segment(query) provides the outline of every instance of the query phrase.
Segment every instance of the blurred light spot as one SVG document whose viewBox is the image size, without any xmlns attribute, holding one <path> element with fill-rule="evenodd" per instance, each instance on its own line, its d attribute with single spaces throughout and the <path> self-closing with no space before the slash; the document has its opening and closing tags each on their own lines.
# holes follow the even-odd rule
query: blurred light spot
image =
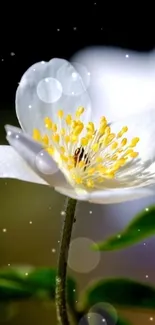
<svg viewBox="0 0 155 325">
<path fill-rule="evenodd" d="M 32 224 L 32 221 L 29 221 L 29 224 Z"/>
<path fill-rule="evenodd" d="M 152 321 L 155 319 L 152 317 L 151 316 L 149 320 Z"/>
<path fill-rule="evenodd" d="M 5 228 L 4 227 L 2 231 L 5 233 L 7 232 L 7 229 Z"/>
<path fill-rule="evenodd" d="M 61 83 L 56 79 L 51 77 L 43 79 L 39 82 L 37 88 L 37 92 L 39 99 L 46 103 L 53 103 L 57 101 L 58 101 L 62 94 L 62 88 Z"/>
<path fill-rule="evenodd" d="M 75 62 L 72 62 L 73 67 L 74 67 L 77 72 L 76 75 L 78 76 L 75 78 L 79 78 L 79 75 L 82 79 L 82 81 L 85 87 L 86 90 L 89 87 L 90 83 L 90 72 L 88 72 L 87 68 L 83 65 L 79 63 Z"/>
<path fill-rule="evenodd" d="M 32 108 L 31 104 L 30 106 L 29 104 L 28 108 Z"/>
<path fill-rule="evenodd" d="M 13 52 L 10 53 L 11 56 L 15 56 L 15 53 Z"/>
<path fill-rule="evenodd" d="M 89 214 L 92 214 L 92 211 L 90 209 Z"/>
<path fill-rule="evenodd" d="M 84 325 L 88 323 L 89 321 L 89 325 L 99 325 L 101 324 L 108 325 L 105 318 L 103 318 L 103 316 L 99 314 L 95 313 L 88 313 L 88 314 L 81 318 L 79 323 L 77 324 L 82 325 Z"/>
<path fill-rule="evenodd" d="M 72 95 L 76 96 L 80 95 L 85 92 L 86 89 L 85 82 L 87 82 L 87 78 L 89 81 L 89 77 L 87 75 L 87 71 L 84 67 L 77 63 L 72 62 L 72 66 L 71 66 L 67 63 L 65 63 L 61 66 L 57 72 L 57 80 L 61 83 L 63 91 L 64 94 L 68 96 L 72 96 Z"/>
<path fill-rule="evenodd" d="M 96 268 L 100 261 L 100 252 L 97 251 L 95 252 L 91 250 L 91 246 L 96 243 L 91 240 L 87 238 L 77 238 L 73 240 L 72 241 L 70 247 L 68 262 L 69 267 L 73 270 L 80 273 L 86 273 L 90 272 L 94 269 Z"/>
<path fill-rule="evenodd" d="M 148 212 L 149 210 L 149 208 L 146 208 L 145 211 Z"/>
<path fill-rule="evenodd" d="M 58 170 L 57 164 L 54 161 L 48 154 L 46 150 L 42 149 L 36 156 L 35 161 L 37 169 L 43 174 L 48 175 L 50 175 L 55 174 Z"/>
<path fill-rule="evenodd" d="M 28 273 L 26 271 L 25 276 L 28 276 Z"/>
<path fill-rule="evenodd" d="M 52 251 L 52 253 L 55 253 L 56 251 L 57 250 L 53 248 Z"/>
<path fill-rule="evenodd" d="M 61 215 L 63 216 L 67 213 L 65 211 L 61 211 Z"/>
<path fill-rule="evenodd" d="M 129 58 L 129 55 L 127 54 L 124 56 L 127 58 Z"/>
</svg>

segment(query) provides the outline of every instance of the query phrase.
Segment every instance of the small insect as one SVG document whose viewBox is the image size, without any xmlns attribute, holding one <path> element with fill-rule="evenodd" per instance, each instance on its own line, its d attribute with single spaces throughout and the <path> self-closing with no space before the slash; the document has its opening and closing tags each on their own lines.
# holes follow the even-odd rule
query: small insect
<svg viewBox="0 0 155 325">
<path fill-rule="evenodd" d="M 90 163 L 88 154 L 86 154 L 84 153 L 84 149 L 83 147 L 79 147 L 81 148 L 77 148 L 75 151 L 74 156 L 74 163 L 76 168 L 77 163 L 81 161 L 82 159 L 85 163 L 86 166 L 89 162 Z M 83 168 L 86 169 L 86 168 L 87 167 Z"/>
</svg>

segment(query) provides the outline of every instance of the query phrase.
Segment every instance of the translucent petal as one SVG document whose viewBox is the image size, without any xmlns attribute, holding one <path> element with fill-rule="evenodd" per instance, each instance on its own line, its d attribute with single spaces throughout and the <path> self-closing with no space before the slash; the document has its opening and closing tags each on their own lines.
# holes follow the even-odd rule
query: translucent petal
<svg viewBox="0 0 155 325">
<path fill-rule="evenodd" d="M 145 197 L 151 195 L 155 194 L 154 193 L 149 187 L 138 188 L 120 189 L 108 190 L 100 191 L 96 191 L 89 193 L 83 193 L 85 194 L 75 192 L 75 190 L 71 189 L 67 190 L 56 186 L 55 190 L 61 193 L 75 199 L 83 201 L 88 201 L 92 203 L 101 204 L 110 204 L 119 203 L 127 201 L 131 201 L 140 198 Z"/>
<path fill-rule="evenodd" d="M 99 47 L 92 47 L 80 51 L 72 57 L 72 61 L 84 65 L 90 73 L 90 85 L 88 89 L 93 107 L 96 112 L 96 118 L 101 115 L 106 115 L 109 121 L 113 121 L 118 118 L 125 117 L 136 112 L 140 112 L 155 106 L 155 88 L 154 59 L 155 55 L 137 53 L 119 49 Z"/>
<path fill-rule="evenodd" d="M 48 185 L 45 181 L 41 178 L 31 169 L 29 167 L 25 162 L 14 149 L 13 147 L 4 145 L 0 145 L 0 178 L 7 178 L 18 179 L 24 181 L 41 184 Z"/>
<path fill-rule="evenodd" d="M 123 137 L 128 139 L 128 141 L 129 145 L 132 139 L 132 138 L 139 137 L 139 141 L 135 147 L 134 146 L 133 150 L 139 153 L 137 159 L 139 159 L 139 167 L 140 165 L 145 168 L 151 166 L 152 162 L 153 164 L 155 160 L 155 143 L 154 139 L 155 129 L 155 109 L 151 109 L 146 111 L 139 114 L 132 115 L 126 118 L 127 119 L 122 119 L 117 122 L 111 124 L 111 129 L 113 133 L 120 131 L 123 126 L 127 126 L 129 130 L 125 133 Z M 134 159 L 133 164 L 135 160 Z"/>
<path fill-rule="evenodd" d="M 13 126 L 6 126 L 7 138 L 7 139 L 10 144 L 25 161 L 31 168 L 35 173 L 51 186 L 58 186 L 69 187 L 63 175 L 53 160 L 43 148 L 40 144 L 35 141 L 34 141 L 28 136 L 23 133 L 20 129 L 12 127 Z"/>
<path fill-rule="evenodd" d="M 42 131 L 44 128 L 43 122 L 44 118 L 48 116 L 56 123 L 56 112 L 60 109 L 64 110 L 65 114 L 74 114 L 74 113 L 78 106 L 84 106 L 86 109 L 85 117 L 87 121 L 91 119 L 91 109 L 90 100 L 81 77 L 74 68 L 68 61 L 61 59 L 57 59 L 55 58 L 48 62 L 40 62 L 33 65 L 26 71 L 21 79 L 16 95 L 16 112 L 21 126 L 27 133 L 32 134 L 32 129 L 38 128 Z"/>
</svg>

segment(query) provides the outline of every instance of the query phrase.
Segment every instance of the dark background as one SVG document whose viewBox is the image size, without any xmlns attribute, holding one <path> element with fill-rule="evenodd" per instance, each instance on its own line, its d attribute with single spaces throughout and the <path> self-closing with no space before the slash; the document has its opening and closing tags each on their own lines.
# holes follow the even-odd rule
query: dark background
<svg viewBox="0 0 155 325">
<path fill-rule="evenodd" d="M 68 59 L 77 51 L 88 46 L 97 45 L 113 46 L 140 51 L 149 51 L 153 49 L 155 44 L 155 39 L 153 29 L 153 20 L 145 13 L 144 20 L 140 11 L 137 16 L 136 24 L 134 26 L 134 19 L 135 7 L 131 15 L 127 6 L 125 15 L 119 11 L 119 15 L 117 14 L 118 8 L 116 10 L 111 3 L 111 12 L 107 11 L 104 2 L 98 0 L 82 1 L 64 1 L 54 0 L 50 3 L 42 2 L 33 6 L 28 3 L 23 2 L 18 5 L 15 2 L 11 5 L 7 3 L 2 4 L 0 15 L 0 109 L 14 109 L 14 101 L 16 89 L 22 75 L 34 62 L 50 60 L 53 56 Z M 122 16 L 124 20 L 122 23 Z"/>
</svg>

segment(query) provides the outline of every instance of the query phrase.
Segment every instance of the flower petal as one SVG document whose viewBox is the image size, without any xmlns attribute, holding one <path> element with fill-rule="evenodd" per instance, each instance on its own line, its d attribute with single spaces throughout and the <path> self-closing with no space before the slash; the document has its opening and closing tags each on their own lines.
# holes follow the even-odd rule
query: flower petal
<svg viewBox="0 0 155 325">
<path fill-rule="evenodd" d="M 103 204 L 110 204 L 119 203 L 127 201 L 130 201 L 144 197 L 149 196 L 154 194 L 154 188 L 145 187 L 141 188 L 136 188 L 116 189 L 110 190 L 96 191 L 89 193 L 76 192 L 74 189 L 66 189 L 58 187 L 55 187 L 55 190 L 60 193 L 69 197 L 82 201 L 89 201 L 90 203 Z"/>
<path fill-rule="evenodd" d="M 7 178 L 18 179 L 24 181 L 48 185 L 45 181 L 32 171 L 24 161 L 12 147 L 8 145 L 1 145 L 0 148 L 0 178 Z"/>
<path fill-rule="evenodd" d="M 155 91 L 154 93 L 155 85 L 154 62 L 154 55 L 146 54 L 145 55 L 118 49 L 96 47 L 92 47 L 81 51 L 74 55 L 72 59 L 73 62 L 77 62 L 85 66 L 90 74 L 90 86 L 88 90 L 91 98 L 92 106 L 95 110 L 96 119 L 101 115 L 106 115 L 109 121 L 113 121 L 118 118 L 125 117 L 136 112 L 140 112 L 144 110 L 155 106 Z"/>
<path fill-rule="evenodd" d="M 16 95 L 16 112 L 21 126 L 25 131 L 31 135 L 34 128 L 39 128 L 42 132 L 44 129 L 44 118 L 48 116 L 52 119 L 53 122 L 56 122 L 57 116 L 56 112 L 60 109 L 64 110 L 65 114 L 74 114 L 77 107 L 83 105 L 86 109 L 85 117 L 87 121 L 91 119 L 91 109 L 90 100 L 83 82 L 80 75 L 76 71 L 72 65 L 68 61 L 61 59 L 57 59 L 55 58 L 48 62 L 39 62 L 30 67 L 24 74 L 20 82 Z"/>
<path fill-rule="evenodd" d="M 154 139 L 155 129 L 155 111 L 154 109 L 150 109 L 138 114 L 132 115 L 126 118 L 127 119 L 122 119 L 117 122 L 111 124 L 111 128 L 112 132 L 116 133 L 120 131 L 123 126 L 127 126 L 128 127 L 128 131 L 124 134 L 124 138 L 127 138 L 129 145 L 132 138 L 139 137 L 140 139 L 136 146 L 137 147 L 133 147 L 134 151 L 139 152 L 139 156 L 138 157 L 141 161 L 141 166 L 143 163 L 144 167 L 149 167 L 155 160 L 155 143 Z"/>
<path fill-rule="evenodd" d="M 8 142 L 11 144 L 21 157 L 22 157 L 35 173 L 51 186 L 60 186 L 67 187 L 69 186 L 60 170 L 58 168 L 56 164 L 53 160 L 43 148 L 40 144 L 35 141 L 34 141 L 28 136 L 23 133 L 20 129 L 12 127 L 13 126 L 6 126 L 7 138 Z"/>
<path fill-rule="evenodd" d="M 55 187 L 55 190 L 63 195 L 70 197 L 77 200 L 84 201 L 88 201 L 89 199 L 89 194 L 84 192 L 82 193 L 83 192 L 79 192 L 79 193 L 75 191 L 76 190 L 70 188 L 70 190 L 68 187 L 68 189 L 61 187 Z"/>
<path fill-rule="evenodd" d="M 91 193 L 90 193 L 88 201 L 92 203 L 103 204 L 110 204 L 119 203 L 127 201 L 130 201 L 144 197 L 149 196 L 154 194 L 154 191 L 150 190 L 152 189 L 148 187 L 144 187 L 142 188 L 131 188 L 119 189 L 100 191 L 95 191 Z"/>
</svg>

